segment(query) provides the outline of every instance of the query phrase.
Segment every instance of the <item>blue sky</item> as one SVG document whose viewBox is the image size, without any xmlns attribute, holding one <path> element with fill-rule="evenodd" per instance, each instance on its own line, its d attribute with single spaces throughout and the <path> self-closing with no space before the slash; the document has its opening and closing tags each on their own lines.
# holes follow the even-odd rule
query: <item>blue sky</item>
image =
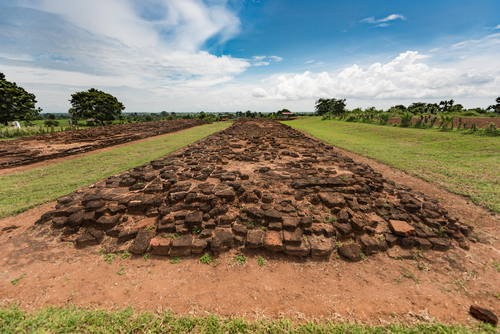
<svg viewBox="0 0 500 334">
<path fill-rule="evenodd" d="M 311 111 L 316 99 L 322 97 L 347 97 L 349 106 L 372 106 L 385 107 L 395 104 L 453 98 L 467 106 L 488 106 L 500 92 L 500 0 L 422 0 L 418 1 L 374 0 L 342 1 L 252 0 L 0 0 L 0 72 L 37 94 L 40 106 L 47 112 L 63 112 L 67 110 L 69 95 L 76 91 L 93 87 L 109 91 L 125 103 L 128 112 L 189 111 L 230 111 L 243 110 L 272 111 L 285 107 L 298 111 Z"/>
</svg>

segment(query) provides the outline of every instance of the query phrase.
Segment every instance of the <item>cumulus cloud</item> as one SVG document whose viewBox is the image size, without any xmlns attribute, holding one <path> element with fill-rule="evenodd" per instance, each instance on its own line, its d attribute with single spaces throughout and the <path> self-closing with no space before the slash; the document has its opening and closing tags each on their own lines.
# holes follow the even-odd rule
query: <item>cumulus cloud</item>
<svg viewBox="0 0 500 334">
<path fill-rule="evenodd" d="M 230 81 L 251 66 L 253 61 L 224 55 L 218 56 L 202 50 L 202 46 L 209 40 L 223 42 L 239 32 L 240 20 L 224 1 L 178 0 L 148 0 L 144 1 L 128 0 L 82 0 L 74 1 L 52 0 L 17 0 L 11 5 L 0 8 L 0 42 L 2 49 L 0 56 L 0 66 L 10 79 L 33 86 L 35 94 L 41 90 L 41 85 L 56 85 L 68 95 L 77 87 L 85 88 L 91 86 L 145 89 L 160 95 L 173 87 L 209 87 Z M 41 94 L 39 99 L 42 104 L 53 105 L 54 101 L 46 100 Z M 148 7 L 153 15 L 140 11 Z M 64 111 L 65 107 L 61 106 L 58 111 Z M 268 57 L 267 61 L 275 61 Z"/>
<path fill-rule="evenodd" d="M 313 99 L 333 96 L 351 98 L 391 99 L 408 99 L 431 98 L 453 96 L 491 96 L 500 91 L 500 61 L 490 59 L 488 70 L 483 70 L 479 67 L 470 66 L 469 60 L 456 61 L 453 67 L 448 67 L 442 64 L 430 64 L 431 57 L 415 51 L 406 51 L 386 63 L 375 63 L 365 66 L 354 64 L 334 72 L 322 72 L 316 73 L 308 71 L 301 73 L 290 73 L 272 76 L 264 80 L 264 85 L 253 90 L 254 97 L 272 99 L 290 100 Z M 478 61 L 471 59 L 474 64 Z"/>
<path fill-rule="evenodd" d="M 405 15 L 399 14 L 390 14 L 385 17 L 381 18 L 378 19 L 372 16 L 373 17 L 368 17 L 361 20 L 360 22 L 374 25 L 378 27 L 386 27 L 390 25 L 389 23 L 393 21 L 400 20 L 405 21 L 406 19 Z"/>
</svg>

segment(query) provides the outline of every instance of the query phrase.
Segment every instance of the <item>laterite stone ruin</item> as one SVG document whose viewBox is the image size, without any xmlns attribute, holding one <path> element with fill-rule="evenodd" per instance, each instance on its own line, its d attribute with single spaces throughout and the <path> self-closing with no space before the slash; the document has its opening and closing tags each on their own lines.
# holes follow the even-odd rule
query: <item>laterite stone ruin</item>
<svg viewBox="0 0 500 334">
<path fill-rule="evenodd" d="M 385 251 L 396 244 L 404 248 L 433 249 L 443 251 L 455 246 L 468 247 L 467 239 L 472 229 L 452 217 L 434 200 L 384 178 L 367 165 L 355 161 L 337 152 L 331 147 L 278 122 L 258 120 L 240 120 L 225 130 L 210 136 L 162 159 L 105 180 L 57 200 L 56 210 L 45 213 L 37 223 L 37 228 L 48 229 L 65 241 L 71 241 L 79 248 L 100 244 L 108 252 L 127 251 L 138 255 L 146 253 L 163 256 L 187 256 L 209 252 L 216 255 L 231 249 L 253 249 L 292 256 L 327 259 L 336 252 L 345 260 L 359 261 L 363 256 Z"/>
</svg>

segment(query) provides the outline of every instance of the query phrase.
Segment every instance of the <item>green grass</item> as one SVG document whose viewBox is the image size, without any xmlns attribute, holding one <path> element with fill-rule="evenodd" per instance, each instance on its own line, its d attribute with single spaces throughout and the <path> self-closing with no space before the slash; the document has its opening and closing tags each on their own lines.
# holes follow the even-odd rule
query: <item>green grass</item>
<svg viewBox="0 0 500 334">
<path fill-rule="evenodd" d="M 53 307 L 40 310 L 33 313 L 28 313 L 15 307 L 0 308 L 0 333 L 9 333 L 222 333 L 280 333 L 284 334 L 301 333 L 349 333 L 353 334 L 362 333 L 410 333 L 415 334 L 438 333 L 442 334 L 451 333 L 457 334 L 468 333 L 495 333 L 495 329 L 488 325 L 479 325 L 472 327 L 457 325 L 429 324 L 403 325 L 397 324 L 378 326 L 371 326 L 356 324 L 320 322 L 295 323 L 287 319 L 250 321 L 238 318 L 223 318 L 212 315 L 200 317 L 186 316 L 176 316 L 170 313 L 136 313 L 129 309 L 117 311 L 89 310 L 74 308 L 57 308 Z"/>
<path fill-rule="evenodd" d="M 159 158 L 193 142 L 225 128 L 231 124 L 227 122 L 219 122 L 195 127 L 172 134 L 168 134 L 151 138 L 141 142 L 134 143 L 102 152 L 87 155 L 15 173 L 0 176 L 0 218 L 18 213 L 40 204 L 48 202 L 73 191 L 80 187 L 91 184 L 99 180 Z"/>
<path fill-rule="evenodd" d="M 442 131 L 435 129 L 423 129 L 405 128 L 346 122 L 335 120 L 322 120 L 318 117 L 304 117 L 296 120 L 283 122 L 297 129 L 302 130 L 328 143 L 377 160 L 439 185 L 455 193 L 471 197 L 472 202 L 486 207 L 495 212 L 500 212 L 500 179 L 498 171 L 500 164 L 500 137 L 474 136 L 452 131 Z"/>
</svg>

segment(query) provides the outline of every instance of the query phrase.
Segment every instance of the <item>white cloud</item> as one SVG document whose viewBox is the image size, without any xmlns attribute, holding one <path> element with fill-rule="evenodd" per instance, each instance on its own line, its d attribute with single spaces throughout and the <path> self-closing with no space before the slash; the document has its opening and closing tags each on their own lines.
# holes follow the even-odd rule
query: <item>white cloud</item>
<svg viewBox="0 0 500 334">
<path fill-rule="evenodd" d="M 401 21 L 407 20 L 405 16 L 401 14 L 390 14 L 385 17 L 381 18 L 378 19 L 372 16 L 373 17 L 368 17 L 361 20 L 360 22 L 370 24 L 372 24 L 378 27 L 388 27 L 390 22 L 398 20 L 403 20 Z"/>
<path fill-rule="evenodd" d="M 500 30 L 500 24 L 499 24 L 493 29 L 496 30 Z"/>
<path fill-rule="evenodd" d="M 377 100 L 384 99 L 424 99 L 446 97 L 490 97 L 496 95 L 500 90 L 500 59 L 494 56 L 499 47 L 500 39 L 500 33 L 477 40 L 466 41 L 441 50 L 435 50 L 431 55 L 425 55 L 415 51 L 406 51 L 386 63 L 374 63 L 370 65 L 360 66 L 356 64 L 351 65 L 337 71 L 316 73 L 308 71 L 301 73 L 286 73 L 272 76 L 264 80 L 261 86 L 253 90 L 253 97 L 282 100 L 300 100 L 334 96 L 348 98 Z"/>
<path fill-rule="evenodd" d="M 271 56 L 253 56 L 251 60 L 253 66 L 258 66 L 256 67 L 263 66 L 268 66 L 272 64 L 270 63 L 276 62 L 280 62 L 284 59 L 283 58 L 278 56 L 273 55 Z"/>
<path fill-rule="evenodd" d="M 15 9 L 22 14 L 11 21 L 0 22 L 0 41 L 4 41 L 0 58 L 0 66 L 9 78 L 33 88 L 35 93 L 46 90 L 42 85 L 52 85 L 69 96 L 74 90 L 96 86 L 109 89 L 126 87 L 131 94 L 130 88 L 146 90 L 159 96 L 180 87 L 190 87 L 194 89 L 213 86 L 228 82 L 251 66 L 255 61 L 223 55 L 217 56 L 201 50 L 204 43 L 210 39 L 224 41 L 238 33 L 240 22 L 236 15 L 227 6 L 225 1 L 175 0 L 136 1 L 132 0 L 86 0 L 74 1 L 52 0 L 19 0 L 24 7 Z M 154 19 L 145 19 L 136 8 L 147 4 L 153 5 L 158 14 Z M 59 94 L 38 94 L 42 106 L 58 104 L 53 98 Z M 65 111 L 67 97 L 60 101 L 59 111 Z M 264 59 L 269 62 L 278 60 L 272 56 Z M 8 36 L 18 36 L 14 40 Z"/>
</svg>

